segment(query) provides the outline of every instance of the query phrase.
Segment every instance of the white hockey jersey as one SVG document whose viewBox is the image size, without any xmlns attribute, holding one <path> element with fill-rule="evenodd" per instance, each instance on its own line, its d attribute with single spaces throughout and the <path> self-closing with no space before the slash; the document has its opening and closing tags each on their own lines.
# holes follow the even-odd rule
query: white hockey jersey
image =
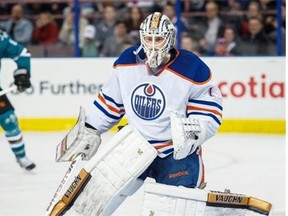
<svg viewBox="0 0 288 216">
<path fill-rule="evenodd" d="M 124 115 L 128 119 L 128 123 L 136 128 L 148 141 L 152 145 L 157 149 L 159 157 L 165 157 L 173 152 L 173 147 L 171 135 L 170 115 L 170 111 L 175 110 L 184 115 L 202 120 L 206 126 L 206 140 L 214 135 L 221 124 L 222 118 L 222 96 L 213 78 L 211 71 L 203 61 L 197 56 L 190 52 L 183 50 L 178 50 L 175 59 L 168 64 L 159 72 L 155 75 L 149 75 L 147 65 L 138 63 L 134 53 L 137 47 L 131 47 L 124 51 L 114 63 L 114 71 L 111 76 L 104 85 L 94 102 L 93 107 L 88 114 L 85 121 L 102 133 L 114 126 Z M 142 50 L 138 55 L 143 59 L 146 56 Z"/>
</svg>

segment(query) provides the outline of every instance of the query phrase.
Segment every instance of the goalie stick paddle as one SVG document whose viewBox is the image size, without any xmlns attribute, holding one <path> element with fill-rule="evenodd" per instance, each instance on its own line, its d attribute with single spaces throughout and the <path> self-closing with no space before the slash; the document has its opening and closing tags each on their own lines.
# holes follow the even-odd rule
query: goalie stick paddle
<svg viewBox="0 0 288 216">
<path fill-rule="evenodd" d="M 82 162 L 82 160 L 83 154 L 79 155 L 72 161 L 65 174 L 61 181 L 59 186 L 58 187 L 51 200 L 46 210 L 47 211 L 47 215 L 45 216 L 49 216 L 54 207 L 54 206 L 57 202 L 59 197 L 59 193 L 60 195 L 62 191 L 70 176 L 74 169 L 81 160 Z"/>
<path fill-rule="evenodd" d="M 16 85 L 12 85 L 12 86 L 1 91 L 0 92 L 0 96 L 5 95 L 5 94 L 17 89 L 17 86 Z"/>
</svg>

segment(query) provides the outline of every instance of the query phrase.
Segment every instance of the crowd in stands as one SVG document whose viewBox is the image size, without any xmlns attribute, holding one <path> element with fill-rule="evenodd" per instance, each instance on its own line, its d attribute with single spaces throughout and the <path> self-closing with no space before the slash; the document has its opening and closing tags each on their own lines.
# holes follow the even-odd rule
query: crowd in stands
<svg viewBox="0 0 288 216">
<path fill-rule="evenodd" d="M 282 7 L 282 22 L 281 31 L 283 56 L 285 55 L 286 13 L 286 0 L 220 0 L 216 1 L 208 0 L 186 0 L 181 2 L 182 16 L 180 22 L 177 21 L 175 1 L 133 0 L 129 1 L 114 1 L 80 2 L 79 27 L 79 41 L 80 55 L 86 57 L 116 57 L 125 49 L 130 46 L 139 44 L 139 27 L 145 16 L 155 11 L 159 11 L 168 16 L 181 31 L 181 48 L 189 50 L 200 56 L 232 56 L 277 55 L 277 33 L 278 23 L 276 17 L 276 9 L 277 1 L 281 1 Z M 27 46 L 32 47 L 42 46 L 46 47 L 60 45 L 62 50 L 66 48 L 72 50 L 75 42 L 74 9 L 73 0 L 69 3 L 58 1 L 50 3 L 0 4 L 0 28 L 10 34 L 14 40 Z"/>
</svg>

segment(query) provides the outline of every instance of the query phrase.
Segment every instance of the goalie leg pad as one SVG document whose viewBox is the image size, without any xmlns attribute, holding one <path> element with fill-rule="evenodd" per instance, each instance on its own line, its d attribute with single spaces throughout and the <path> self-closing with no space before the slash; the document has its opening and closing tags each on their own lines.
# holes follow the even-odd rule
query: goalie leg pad
<svg viewBox="0 0 288 216">
<path fill-rule="evenodd" d="M 157 156 L 157 151 L 136 131 L 130 126 L 126 126 L 119 132 L 107 143 L 102 145 L 102 147 L 92 159 L 87 164 L 84 169 L 91 175 L 91 179 L 87 183 L 83 189 L 83 186 L 75 199 L 70 209 L 68 205 L 63 211 L 66 211 L 65 215 L 76 215 L 87 216 L 89 215 L 110 216 L 116 209 L 126 198 L 128 196 L 132 194 L 142 185 L 142 181 L 137 178 L 144 172 Z"/>
<path fill-rule="evenodd" d="M 205 208 L 207 196 L 207 192 L 203 190 L 187 188 L 161 184 L 157 183 L 146 183 L 144 189 L 144 197 L 142 210 L 140 215 L 158 215 L 165 216 L 194 215 L 200 216 L 204 215 Z"/>
<path fill-rule="evenodd" d="M 142 216 L 147 215 L 176 216 L 180 215 L 201 216 L 237 215 L 240 216 L 258 216 L 269 215 L 272 208 L 271 204 L 265 201 L 252 197 L 240 194 L 236 194 L 228 192 L 219 192 L 196 189 L 167 185 L 156 183 L 146 183 L 144 189 L 144 195 L 142 211 Z"/>
</svg>

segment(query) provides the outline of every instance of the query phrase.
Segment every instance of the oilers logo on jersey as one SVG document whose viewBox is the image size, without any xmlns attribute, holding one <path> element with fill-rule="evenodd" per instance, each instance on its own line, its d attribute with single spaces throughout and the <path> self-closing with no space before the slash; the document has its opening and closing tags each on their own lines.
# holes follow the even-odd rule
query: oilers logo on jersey
<svg viewBox="0 0 288 216">
<path fill-rule="evenodd" d="M 159 87 L 154 84 L 149 83 L 145 83 L 136 87 L 132 94 L 131 99 L 131 105 L 133 110 L 136 115 L 142 119 L 147 120 L 153 120 L 158 118 L 163 112 L 165 108 L 166 104 L 165 98 L 163 93 Z"/>
</svg>

